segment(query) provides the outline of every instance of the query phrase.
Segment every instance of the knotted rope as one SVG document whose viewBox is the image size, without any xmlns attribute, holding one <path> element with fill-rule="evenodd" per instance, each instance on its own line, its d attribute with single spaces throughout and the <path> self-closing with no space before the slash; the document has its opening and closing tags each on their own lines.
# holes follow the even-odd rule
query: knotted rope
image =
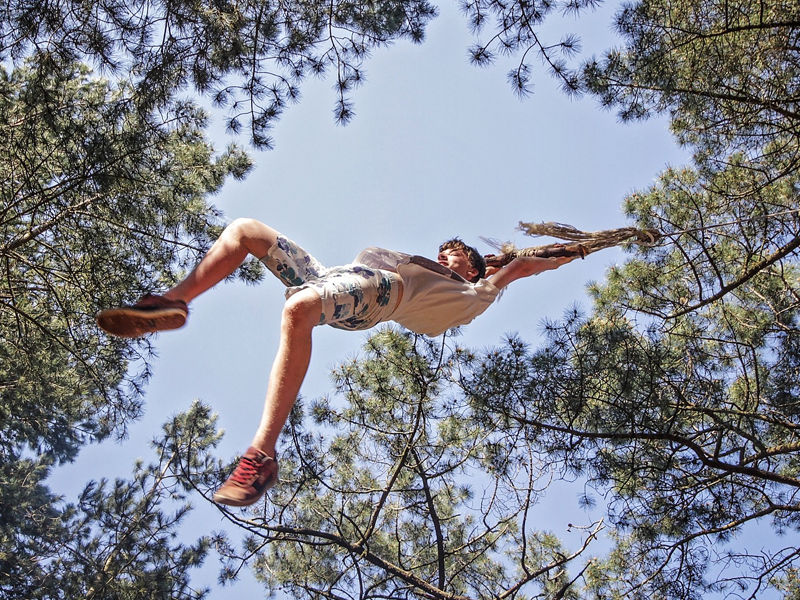
<svg viewBox="0 0 800 600">
<path fill-rule="evenodd" d="M 520 223 L 519 229 L 529 236 L 549 236 L 574 243 L 568 244 L 550 244 L 520 249 L 509 243 L 501 243 L 485 240 L 499 250 L 501 254 L 497 255 L 490 254 L 484 257 L 488 266 L 503 266 L 518 256 L 532 256 L 545 258 L 563 256 L 579 256 L 583 258 L 587 255 L 602 249 L 629 243 L 652 246 L 663 236 L 658 230 L 652 229 L 644 230 L 630 227 L 592 232 L 584 232 L 570 225 L 552 222 L 542 223 Z"/>
</svg>

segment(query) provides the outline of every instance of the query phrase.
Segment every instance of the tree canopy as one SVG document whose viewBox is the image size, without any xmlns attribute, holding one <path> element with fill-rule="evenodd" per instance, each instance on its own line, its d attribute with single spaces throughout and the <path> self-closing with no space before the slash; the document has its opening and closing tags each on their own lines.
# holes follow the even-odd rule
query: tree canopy
<svg viewBox="0 0 800 600">
<path fill-rule="evenodd" d="M 127 87 L 95 78 L 84 64 L 58 64 L 40 57 L 12 70 L 0 69 L 1 210 L 0 353 L 2 500 L 0 504 L 0 586 L 6 598 L 124 596 L 108 590 L 114 579 L 161 591 L 164 598 L 188 585 L 185 571 L 198 561 L 194 549 L 166 542 L 177 528 L 183 510 L 171 518 L 159 507 L 162 498 L 171 496 L 157 472 L 138 466 L 133 481 L 89 482 L 78 505 L 66 505 L 43 484 L 53 464 L 72 460 L 87 443 L 125 434 L 126 426 L 141 413 L 143 385 L 149 376 L 147 344 L 108 340 L 97 329 L 93 317 L 100 306 L 131 300 L 160 283 L 169 283 L 210 244 L 218 227 L 218 213 L 206 200 L 231 176 L 241 177 L 250 169 L 250 159 L 234 146 L 218 156 L 203 135 L 205 116 L 197 107 L 185 102 L 168 115 L 138 109 Z"/>
<path fill-rule="evenodd" d="M 335 372 L 335 391 L 340 395 L 296 405 L 285 433 L 289 441 L 281 456 L 282 479 L 266 505 L 260 504 L 241 515 L 228 512 L 228 518 L 247 532 L 241 547 L 220 543 L 227 562 L 222 576 L 234 578 L 246 560 L 269 592 L 283 591 L 295 597 L 428 598 L 510 598 L 529 594 L 559 597 L 573 596 L 568 568 L 584 555 L 602 527 L 599 523 L 586 528 L 583 547 L 568 551 L 552 533 L 536 528 L 535 506 L 548 477 L 547 460 L 532 460 L 532 448 L 523 435 L 510 434 L 500 424 L 484 427 L 483 408 L 464 392 L 462 373 L 475 367 L 479 357 L 443 339 L 433 340 L 387 327 L 369 338 L 362 358 L 342 364 Z M 191 449 L 174 471 L 191 474 L 184 480 L 209 498 L 222 479 L 211 456 L 212 440 L 203 432 L 214 429 L 212 421 L 202 420 L 193 429 L 176 433 L 178 444 Z"/>
<path fill-rule="evenodd" d="M 213 546 L 224 558 L 223 580 L 250 564 L 268 590 L 315 598 L 658 598 L 688 600 L 716 592 L 728 597 L 756 597 L 770 589 L 797 599 L 799 549 L 788 535 L 798 530 L 800 366 L 798 335 L 798 69 L 800 9 L 795 3 L 640 0 L 622 4 L 615 20 L 622 43 L 602 56 L 572 63 L 578 40 L 544 41 L 539 31 L 550 14 L 591 10 L 594 2 L 462 1 L 461 7 L 479 37 L 470 54 L 477 65 L 509 53 L 519 60 L 508 79 L 518 94 L 530 93 L 532 58 L 537 56 L 570 94 L 588 93 L 629 121 L 666 113 L 678 140 L 693 150 L 694 165 L 665 171 L 651 188 L 633 193 L 623 203 L 633 225 L 665 233 L 658 245 L 637 249 L 591 288 L 593 306 L 550 323 L 540 348 L 514 337 L 485 352 L 462 348 L 450 336 L 435 341 L 387 328 L 371 338 L 361 357 L 337 367 L 334 395 L 298 404 L 287 427 L 288 448 L 282 455 L 283 480 L 268 499 L 250 512 L 222 512 L 245 536 L 241 543 L 222 534 L 186 542 L 177 538 L 191 495 L 207 498 L 224 477 L 214 416 L 200 402 L 168 423 L 155 442 L 153 465 L 136 464 L 131 480 L 89 482 L 76 502 L 66 502 L 45 485 L 51 466 L 74 458 L 85 444 L 123 433 L 140 414 L 151 349 L 147 343 L 106 339 L 92 324 L 95 311 L 171 282 L 207 248 L 219 230 L 219 212 L 208 202 L 229 177 L 245 177 L 251 161 L 235 144 L 220 153 L 205 139 L 206 114 L 181 93 L 196 93 L 227 109 L 231 131 L 247 130 L 255 147 L 270 147 L 269 129 L 309 75 L 333 74 L 336 118 L 346 122 L 354 112 L 348 93 L 363 80 L 363 63 L 372 50 L 403 38 L 420 42 L 437 8 L 424 1 L 327 2 L 5 3 L 0 26 L 0 110 L 2 226 L 0 297 L 0 453 L 0 587 L 7 598 L 99 597 L 201 597 L 189 579 Z M 574 549 L 534 523 L 537 501 L 552 479 L 580 480 L 586 502 L 603 520 L 581 524 L 582 541 Z M 753 552 L 735 539 L 747 527 L 772 528 L 776 542 Z M 247 265 L 239 275 L 256 281 L 258 269 Z"/>
<path fill-rule="evenodd" d="M 299 83 L 308 77 L 334 72 L 337 94 L 336 119 L 347 122 L 354 112 L 347 94 L 363 80 L 362 63 L 370 51 L 398 39 L 423 40 L 425 24 L 437 14 L 434 7 L 424 0 L 386 0 L 318 2 L 295 1 L 227 2 L 144 2 L 81 3 L 68 1 L 39 4 L 12 1 L 5 4 L 0 32 L 0 60 L 18 60 L 32 54 L 46 54 L 58 63 L 84 60 L 97 66 L 101 71 L 128 81 L 135 91 L 135 102 L 144 109 L 169 106 L 177 92 L 188 85 L 229 110 L 228 127 L 237 133 L 246 124 L 256 147 L 271 147 L 269 131 L 288 103 L 299 100 Z"/>
<path fill-rule="evenodd" d="M 399 40 L 424 41 L 426 25 L 438 14 L 435 6 L 425 0 L 339 0 L 324 2 L 262 0 L 257 2 L 235 0 L 205 3 L 170 0 L 166 2 L 52 2 L 39 5 L 13 0 L 5 3 L 0 30 L 0 60 L 17 62 L 29 56 L 43 54 L 58 62 L 84 61 L 97 67 L 102 72 L 125 80 L 133 87 L 135 102 L 144 109 L 164 107 L 173 102 L 176 91 L 189 87 L 228 111 L 227 124 L 232 132 L 248 131 L 251 142 L 258 148 L 272 148 L 271 128 L 289 104 L 299 101 L 302 83 L 310 77 L 330 75 L 334 81 L 336 120 L 345 123 L 355 115 L 350 93 L 364 81 L 364 64 L 371 52 Z M 596 5 L 596 0 L 564 0 L 557 2 L 462 0 L 458 1 L 476 33 L 490 29 L 489 39 L 470 49 L 474 61 L 482 65 L 492 61 L 497 55 L 510 52 L 521 54 L 520 65 L 509 73 L 510 84 L 522 95 L 531 92 L 532 57 L 539 56 L 567 90 L 579 87 L 576 75 L 561 55 L 572 56 L 581 44 L 574 35 L 554 43 L 537 31 L 548 16 L 561 11 L 577 14 Z"/>
<path fill-rule="evenodd" d="M 602 58 L 584 63 L 583 78 L 586 88 L 606 105 L 617 109 L 622 120 L 634 120 L 665 112 L 669 114 L 672 130 L 679 141 L 692 147 L 701 163 L 711 159 L 723 163 L 733 154 L 744 153 L 759 170 L 776 179 L 797 169 L 799 113 L 797 80 L 800 75 L 800 48 L 798 44 L 799 7 L 790 2 L 725 1 L 701 0 L 690 2 L 647 1 L 623 3 L 616 17 L 616 28 L 625 41 L 624 46 L 610 51 Z"/>
</svg>

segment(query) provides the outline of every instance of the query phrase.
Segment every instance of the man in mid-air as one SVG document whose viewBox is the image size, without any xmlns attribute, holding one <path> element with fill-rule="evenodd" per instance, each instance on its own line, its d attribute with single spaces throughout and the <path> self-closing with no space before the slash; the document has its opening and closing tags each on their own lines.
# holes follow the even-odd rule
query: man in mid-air
<svg viewBox="0 0 800 600">
<path fill-rule="evenodd" d="M 180 328 L 187 320 L 189 302 L 230 275 L 251 255 L 261 260 L 287 287 L 278 351 L 271 370 L 261 422 L 253 440 L 232 474 L 214 495 L 214 501 L 231 506 L 247 506 L 257 501 L 278 479 L 278 466 L 275 452 L 276 442 L 297 397 L 310 362 L 313 327 L 324 324 L 347 330 L 364 330 L 391 319 L 415 333 L 436 336 L 453 327 L 469 323 L 492 304 L 502 289 L 515 280 L 555 269 L 573 260 L 574 256 L 550 258 L 518 257 L 501 267 L 487 267 L 483 258 L 475 249 L 454 238 L 440 247 L 436 261 L 373 247 L 362 251 L 352 264 L 329 268 L 323 266 L 299 246 L 270 227 L 254 219 L 238 219 L 229 225 L 195 268 L 183 281 L 161 295 L 147 295 L 134 305 L 104 310 L 97 315 L 98 325 L 105 331 L 118 337 L 137 337 L 153 332 Z"/>
</svg>

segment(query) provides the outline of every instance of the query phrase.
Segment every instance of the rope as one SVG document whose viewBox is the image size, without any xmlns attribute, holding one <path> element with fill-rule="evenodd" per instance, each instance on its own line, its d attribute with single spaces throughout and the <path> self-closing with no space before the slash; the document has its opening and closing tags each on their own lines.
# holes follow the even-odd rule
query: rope
<svg viewBox="0 0 800 600">
<path fill-rule="evenodd" d="M 584 257 L 599 250 L 625 243 L 634 243 L 651 246 L 657 243 L 662 236 L 660 232 L 654 229 L 643 230 L 631 227 L 593 232 L 584 232 L 570 225 L 552 222 L 542 223 L 528 223 L 520 222 L 520 230 L 531 236 L 548 236 L 571 242 L 573 244 L 551 244 L 520 249 L 509 243 L 499 243 L 489 240 L 485 240 L 500 251 L 500 256 L 488 255 L 484 257 L 488 266 L 503 266 L 518 256 L 532 256 L 546 258 L 562 256 Z"/>
<path fill-rule="evenodd" d="M 531 236 L 547 236 L 578 243 L 585 249 L 585 255 L 596 251 L 628 242 L 643 245 L 654 245 L 662 236 L 660 231 L 653 229 L 643 230 L 631 227 L 591 232 L 581 231 L 570 225 L 552 222 L 542 223 L 528 223 L 520 222 L 519 229 Z"/>
<path fill-rule="evenodd" d="M 536 237 L 548 236 L 571 242 L 573 244 L 550 244 L 520 249 L 509 243 L 501 243 L 491 240 L 483 239 L 500 251 L 500 255 L 489 255 L 485 257 L 488 265 L 503 266 L 518 256 L 552 257 L 557 256 L 585 256 L 602 249 L 624 244 L 635 244 L 652 247 L 664 238 L 672 238 L 671 243 L 681 235 L 722 227 L 742 224 L 757 220 L 798 213 L 800 209 L 789 209 L 783 211 L 731 221 L 724 223 L 714 224 L 667 233 L 663 233 L 656 229 L 641 229 L 630 227 L 592 232 L 581 231 L 570 225 L 555 222 L 537 223 L 520 222 L 519 229 L 527 235 Z"/>
</svg>

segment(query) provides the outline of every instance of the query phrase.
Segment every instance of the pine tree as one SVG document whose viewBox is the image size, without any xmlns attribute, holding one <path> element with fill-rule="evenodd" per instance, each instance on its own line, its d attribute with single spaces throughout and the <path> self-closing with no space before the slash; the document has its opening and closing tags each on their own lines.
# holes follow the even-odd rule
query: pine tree
<svg viewBox="0 0 800 600">
<path fill-rule="evenodd" d="M 798 43 L 800 8 L 793 2 L 721 1 L 712 0 L 686 1 L 647 0 L 624 3 L 617 14 L 616 27 L 625 44 L 609 52 L 601 59 L 586 61 L 583 71 L 586 89 L 600 98 L 604 105 L 617 109 L 622 120 L 634 120 L 661 113 L 669 114 L 672 129 L 679 141 L 692 147 L 699 162 L 725 163 L 731 154 L 743 153 L 774 178 L 797 168 L 800 93 L 796 85 L 800 72 L 800 50 Z"/>
<path fill-rule="evenodd" d="M 205 407 L 196 404 L 185 414 L 175 418 L 153 444 L 158 461 L 148 465 L 137 463 L 132 479 L 89 481 L 75 503 L 67 503 L 52 494 L 44 483 L 48 470 L 47 457 L 2 463 L 4 483 L 1 489 L 3 505 L 14 510 L 4 510 L 0 526 L 0 590 L 3 598 L 25 600 L 61 598 L 116 599 L 155 598 L 159 599 L 202 598 L 208 591 L 191 586 L 190 572 L 202 565 L 208 554 L 212 540 L 206 535 L 190 543 L 183 541 L 181 525 L 192 506 L 185 500 L 187 489 L 173 473 L 180 456 L 187 454 L 186 441 L 213 447 L 219 437 L 214 428 L 214 419 Z"/>
<path fill-rule="evenodd" d="M 652 188 L 631 195 L 624 206 L 636 225 L 667 234 L 652 248 L 639 249 L 591 289 L 594 305 L 588 314 L 576 311 L 549 325 L 546 346 L 533 352 L 513 340 L 472 376 L 471 387 L 486 412 L 486 423 L 506 422 L 517 437 L 536 440 L 536 451 L 586 483 L 606 500 L 615 546 L 610 554 L 587 570 L 586 593 L 602 597 L 702 598 L 710 593 L 755 597 L 773 587 L 796 595 L 797 549 L 779 537 L 798 528 L 800 476 L 798 469 L 798 249 L 800 242 L 797 115 L 798 13 L 794 3 L 663 2 L 646 0 L 623 5 L 616 20 L 625 45 L 584 66 L 585 87 L 629 121 L 667 112 L 678 139 L 693 149 L 695 166 L 665 171 Z M 738 544 L 735 538 L 747 527 L 772 528 L 777 542 L 757 550 Z"/>
<path fill-rule="evenodd" d="M 92 78 L 86 68 L 75 64 L 68 68 L 41 63 L 2 74 L 0 101 L 0 137 L 4 154 L 1 162 L 3 243 L 0 252 L 3 267 L 0 318 L 4 410 L 2 448 L 10 455 L 18 455 L 24 446 L 66 461 L 87 441 L 124 433 L 124 424 L 139 412 L 139 385 L 147 372 L 132 378 L 127 374 L 128 364 L 142 352 L 128 342 L 101 341 L 92 317 L 99 308 L 135 298 L 144 291 L 172 281 L 206 249 L 218 230 L 217 212 L 206 203 L 206 196 L 218 190 L 228 175 L 243 176 L 251 166 L 248 157 L 234 146 L 217 158 L 201 133 L 205 117 L 196 107 L 186 104 L 166 122 L 135 110 L 123 88 Z"/>
<path fill-rule="evenodd" d="M 582 546 L 567 551 L 553 534 L 536 528 L 535 506 L 545 475 L 539 463 L 531 462 L 525 442 L 511 447 L 504 432 L 485 428 L 475 413 L 475 405 L 462 393 L 460 373 L 471 368 L 477 357 L 447 340 L 433 340 L 387 327 L 369 338 L 362 357 L 343 364 L 335 373 L 338 397 L 297 404 L 284 433 L 287 440 L 281 455 L 281 479 L 267 499 L 243 513 L 228 512 L 229 518 L 247 533 L 242 545 L 217 543 L 228 560 L 222 576 L 233 579 L 246 562 L 271 593 L 281 591 L 295 597 L 420 598 L 450 599 L 531 596 L 572 597 L 569 569 L 589 549 L 601 526 L 587 529 Z M 192 451 L 177 470 L 207 498 L 221 481 L 208 473 L 208 448 L 199 443 L 186 444 Z"/>
<path fill-rule="evenodd" d="M 472 376 L 471 386 L 486 415 L 486 427 L 495 422 L 508 423 L 515 436 L 536 439 L 536 452 L 575 476 L 580 476 L 608 503 L 608 524 L 614 527 L 615 548 L 606 559 L 593 565 L 587 584 L 592 593 L 629 597 L 700 598 L 711 592 L 758 594 L 794 573 L 797 550 L 779 541 L 754 551 L 735 540 L 745 527 L 771 527 L 777 539 L 798 527 L 800 475 L 798 468 L 798 351 L 797 222 L 795 216 L 767 217 L 769 213 L 796 208 L 797 177 L 783 179 L 753 194 L 753 171 L 732 161 L 732 166 L 706 180 L 693 169 L 666 172 L 654 188 L 630 197 L 626 207 L 644 223 L 665 231 L 692 230 L 635 253 L 625 264 L 610 270 L 604 283 L 593 285 L 594 306 L 588 315 L 577 311 L 549 325 L 546 345 L 538 351 L 521 350 L 520 342 L 506 346 Z"/>
<path fill-rule="evenodd" d="M 363 62 L 370 52 L 401 38 L 421 42 L 427 22 L 437 14 L 435 8 L 424 0 L 305 1 L 213 2 L 209 3 L 174 0 L 167 2 L 56 2 L 40 4 L 14 0 L 5 4 L 0 29 L 0 60 L 18 61 L 29 56 L 46 55 L 59 64 L 81 60 L 98 65 L 104 71 L 129 82 L 135 92 L 135 101 L 145 112 L 171 105 L 175 92 L 189 86 L 228 110 L 228 127 L 237 132 L 246 126 L 255 147 L 271 148 L 270 128 L 288 104 L 299 101 L 301 82 L 309 77 L 332 73 L 335 79 L 336 104 L 334 113 L 339 121 L 346 122 L 354 115 L 349 93 L 363 81 Z"/>
<path fill-rule="evenodd" d="M 164 494 L 151 469 L 138 469 L 132 482 L 90 484 L 76 508 L 67 506 L 44 483 L 52 464 L 72 460 L 86 443 L 124 434 L 127 424 L 141 413 L 142 386 L 148 375 L 148 345 L 102 338 L 92 318 L 99 308 L 131 300 L 144 291 L 174 280 L 209 244 L 219 229 L 217 211 L 205 201 L 230 176 L 243 176 L 251 165 L 248 157 L 234 146 L 218 157 L 203 136 L 204 114 L 191 104 L 176 105 L 172 114 L 139 112 L 127 87 L 94 78 L 85 66 L 57 64 L 43 57 L 13 71 L 0 70 L 0 211 L 3 242 L 0 251 L 0 423 L 0 587 L 8 598 L 70 597 L 68 577 L 97 577 L 104 590 L 110 583 L 101 570 L 92 573 L 107 548 L 127 541 L 144 544 L 172 533 L 181 516 L 169 517 L 148 497 Z M 171 564 L 179 571 L 181 543 L 172 548 L 147 548 L 123 559 L 105 556 L 112 563 L 127 565 L 128 571 L 114 567 L 114 577 L 124 581 L 159 574 L 169 589 L 173 585 L 163 570 Z M 81 569 L 64 572 L 65 554 L 78 553 L 70 560 Z M 91 595 L 85 582 L 76 585 L 74 597 Z M 132 363 L 140 365 L 141 373 L 128 370 Z M 108 521 L 118 521 L 117 529 L 107 529 Z M 117 597 L 106 591 L 100 597 Z"/>
</svg>

